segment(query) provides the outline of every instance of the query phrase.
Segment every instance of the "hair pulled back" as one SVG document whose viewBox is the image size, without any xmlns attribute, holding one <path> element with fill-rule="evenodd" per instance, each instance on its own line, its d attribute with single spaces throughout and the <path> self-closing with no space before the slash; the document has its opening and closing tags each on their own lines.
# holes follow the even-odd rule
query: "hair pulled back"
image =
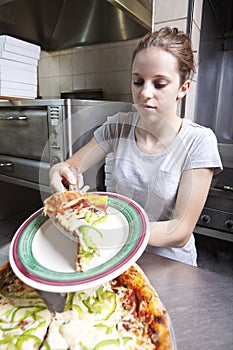
<svg viewBox="0 0 233 350">
<path fill-rule="evenodd" d="M 133 62 L 135 57 L 137 53 L 144 49 L 156 47 L 164 50 L 170 53 L 177 59 L 179 75 L 180 75 L 180 80 L 181 86 L 187 79 L 191 78 L 191 77 L 195 70 L 194 64 L 194 60 L 192 48 L 191 41 L 188 35 L 182 31 L 180 31 L 176 28 L 165 27 L 157 31 L 147 33 L 140 41 L 138 45 L 134 51 L 132 61 Z"/>
</svg>

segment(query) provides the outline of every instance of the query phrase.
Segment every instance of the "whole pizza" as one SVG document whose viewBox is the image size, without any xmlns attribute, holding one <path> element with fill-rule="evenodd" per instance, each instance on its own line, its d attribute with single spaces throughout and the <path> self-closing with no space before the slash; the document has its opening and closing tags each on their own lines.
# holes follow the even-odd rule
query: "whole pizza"
<svg viewBox="0 0 233 350">
<path fill-rule="evenodd" d="M 37 350 L 112 350 L 116 349 L 137 350 L 150 350 L 154 349 L 165 350 L 174 350 L 175 346 L 172 335 L 169 317 L 158 295 L 139 266 L 135 263 L 124 273 L 110 281 L 94 288 L 77 292 L 70 292 L 65 295 L 65 306 L 61 312 L 53 312 L 49 310 L 45 302 L 38 291 L 22 282 L 13 272 L 8 262 L 0 268 L 0 350 Z"/>
</svg>

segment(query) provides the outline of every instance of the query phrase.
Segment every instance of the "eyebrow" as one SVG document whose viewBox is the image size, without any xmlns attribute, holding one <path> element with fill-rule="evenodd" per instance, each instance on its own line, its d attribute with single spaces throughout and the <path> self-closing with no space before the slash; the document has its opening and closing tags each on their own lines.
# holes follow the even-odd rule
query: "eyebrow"
<svg viewBox="0 0 233 350">
<path fill-rule="evenodd" d="M 153 80 L 154 78 L 158 78 L 161 79 L 159 78 L 165 79 L 170 81 L 170 77 L 166 75 L 159 74 L 154 76 L 153 75 Z M 132 76 L 141 76 L 141 74 L 139 73 L 132 72 Z"/>
</svg>

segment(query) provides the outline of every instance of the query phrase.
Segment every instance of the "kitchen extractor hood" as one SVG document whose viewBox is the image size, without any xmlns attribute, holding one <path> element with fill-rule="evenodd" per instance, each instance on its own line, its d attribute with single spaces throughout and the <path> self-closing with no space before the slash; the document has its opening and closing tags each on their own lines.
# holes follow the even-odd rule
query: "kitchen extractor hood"
<svg viewBox="0 0 233 350">
<path fill-rule="evenodd" d="M 60 50 L 77 46 L 82 46 L 90 44 L 94 44 L 112 42 L 138 38 L 142 36 L 151 29 L 151 19 L 152 15 L 151 6 L 151 0 L 45 0 L 0 0 L 0 35 L 8 35 L 40 45 L 43 50 L 47 51 Z"/>
</svg>

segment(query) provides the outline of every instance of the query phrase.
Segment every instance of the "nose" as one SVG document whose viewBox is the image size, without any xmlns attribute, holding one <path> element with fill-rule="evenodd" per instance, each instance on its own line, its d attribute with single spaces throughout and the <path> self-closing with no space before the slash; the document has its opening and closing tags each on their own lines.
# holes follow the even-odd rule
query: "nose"
<svg viewBox="0 0 233 350">
<path fill-rule="evenodd" d="M 141 93 L 140 93 L 143 98 L 152 98 L 153 96 L 153 92 L 152 85 L 149 83 L 147 83 L 145 82 L 142 87 Z"/>
</svg>

